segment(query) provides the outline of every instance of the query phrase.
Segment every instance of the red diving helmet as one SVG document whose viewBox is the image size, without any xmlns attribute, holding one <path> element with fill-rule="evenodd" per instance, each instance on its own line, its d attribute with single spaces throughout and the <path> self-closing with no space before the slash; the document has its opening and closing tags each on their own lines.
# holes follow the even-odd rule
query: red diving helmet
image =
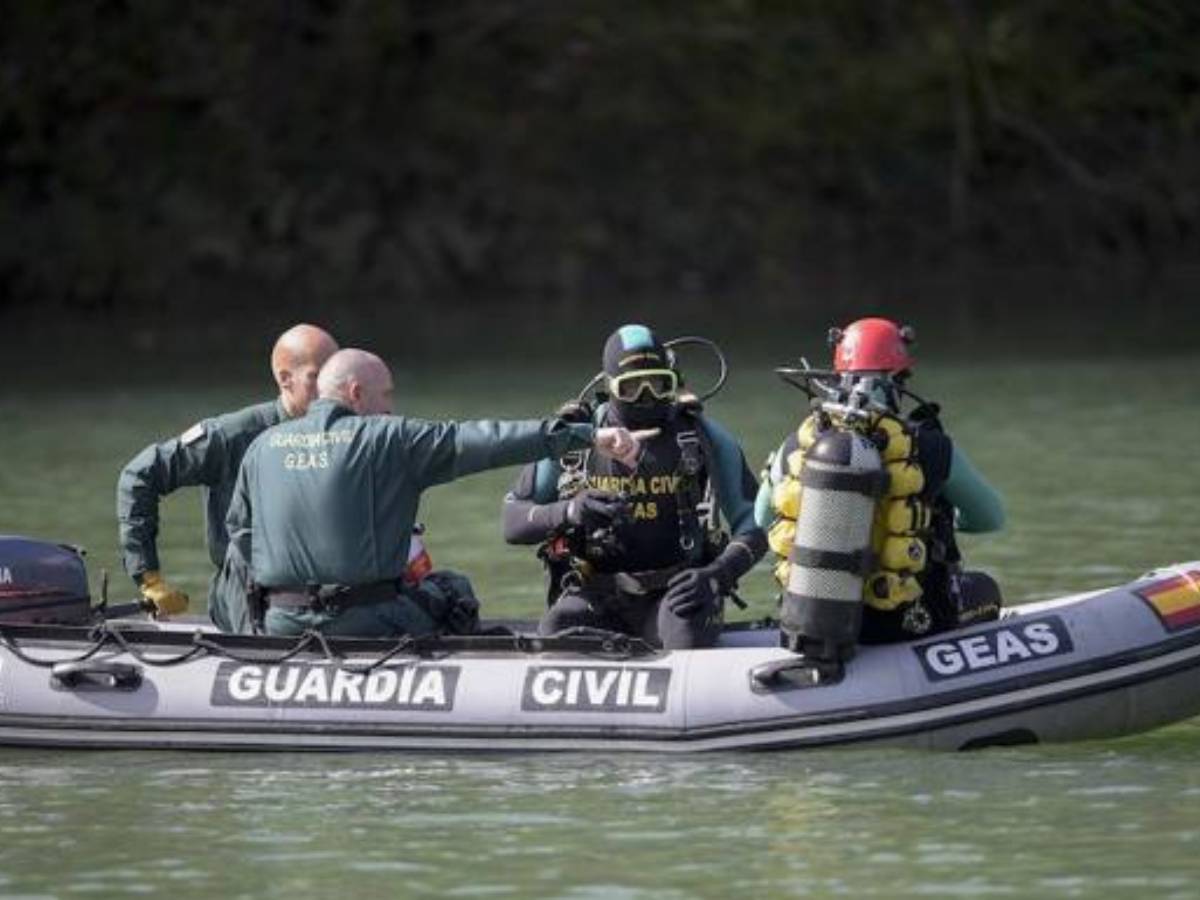
<svg viewBox="0 0 1200 900">
<path fill-rule="evenodd" d="M 832 328 L 829 333 L 829 341 L 834 350 L 834 368 L 839 372 L 847 373 L 860 372 L 885 372 L 892 375 L 909 370 L 915 364 L 908 348 L 916 337 L 912 327 L 898 325 L 890 320 L 882 318 L 865 318 L 853 322 L 844 329 Z"/>
</svg>

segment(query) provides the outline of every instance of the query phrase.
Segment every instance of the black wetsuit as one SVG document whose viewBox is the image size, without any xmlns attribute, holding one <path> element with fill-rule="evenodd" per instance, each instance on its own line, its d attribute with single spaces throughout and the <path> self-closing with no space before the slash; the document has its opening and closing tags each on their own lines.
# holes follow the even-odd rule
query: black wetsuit
<svg viewBox="0 0 1200 900">
<path fill-rule="evenodd" d="M 639 463 L 634 469 L 591 452 L 583 462 L 588 488 L 622 494 L 627 498 L 628 516 L 616 522 L 601 542 L 583 537 L 586 546 L 572 548 L 587 564 L 573 570 L 551 564 L 552 580 L 571 571 L 564 582 L 551 583 L 552 605 L 538 626 L 541 633 L 550 634 L 575 626 L 603 628 L 641 636 L 653 643 L 676 649 L 711 645 L 720 631 L 720 604 L 704 614 L 685 619 L 660 602 L 669 579 L 680 572 L 712 562 L 720 548 L 706 545 L 703 533 L 695 533 L 699 545 L 688 547 L 690 509 L 681 519 L 679 507 L 713 480 L 720 510 L 731 530 L 730 547 L 724 551 L 735 559 L 735 577 L 750 569 L 765 551 L 765 533 L 754 523 L 753 508 L 758 485 L 734 439 L 721 427 L 707 418 L 677 412 L 662 425 L 659 435 L 646 442 Z M 557 483 L 563 470 L 559 460 L 547 459 L 523 468 L 504 504 L 505 540 L 515 544 L 540 544 L 567 532 L 554 509 L 561 500 Z M 691 484 L 682 484 L 682 441 L 698 440 L 703 465 Z M 597 419 L 613 425 L 613 410 L 601 407 Z"/>
</svg>

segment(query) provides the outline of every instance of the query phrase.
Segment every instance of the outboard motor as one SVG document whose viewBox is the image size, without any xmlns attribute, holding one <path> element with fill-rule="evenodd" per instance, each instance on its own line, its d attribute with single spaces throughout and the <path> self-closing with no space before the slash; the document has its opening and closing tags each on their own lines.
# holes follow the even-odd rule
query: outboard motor
<svg viewBox="0 0 1200 900">
<path fill-rule="evenodd" d="M 90 598 L 82 550 L 73 546 L 40 541 L 16 536 L 0 536 L 0 622 L 36 624 L 83 624 L 90 620 Z"/>
<path fill-rule="evenodd" d="M 817 663 L 839 664 L 853 657 L 862 621 L 863 578 L 872 570 L 871 535 L 877 497 L 881 494 L 886 477 L 879 451 L 871 440 L 853 431 L 835 428 L 820 435 L 805 455 L 801 476 L 801 503 L 790 557 L 790 572 L 781 610 L 781 645 Z"/>
</svg>

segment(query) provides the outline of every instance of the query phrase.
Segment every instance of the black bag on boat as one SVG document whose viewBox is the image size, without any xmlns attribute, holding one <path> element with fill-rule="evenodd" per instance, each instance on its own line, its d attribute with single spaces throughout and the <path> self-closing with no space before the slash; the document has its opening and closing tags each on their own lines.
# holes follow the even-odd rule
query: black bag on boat
<svg viewBox="0 0 1200 900">
<path fill-rule="evenodd" d="M 439 632 L 447 634 L 472 634 L 479 630 L 479 604 L 469 579 L 465 576 L 449 570 L 439 570 L 430 573 L 415 586 L 405 586 L 403 593 L 420 607 L 433 619 Z"/>
</svg>

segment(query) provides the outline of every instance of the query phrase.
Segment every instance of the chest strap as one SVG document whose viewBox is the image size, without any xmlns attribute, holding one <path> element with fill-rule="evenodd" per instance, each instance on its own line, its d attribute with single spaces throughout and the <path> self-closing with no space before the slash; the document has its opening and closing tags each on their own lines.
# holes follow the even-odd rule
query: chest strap
<svg viewBox="0 0 1200 900">
<path fill-rule="evenodd" d="M 676 473 L 675 499 L 679 530 L 679 543 L 686 561 L 693 565 L 701 562 L 704 552 L 705 530 L 716 526 L 713 519 L 715 502 L 711 488 L 715 473 L 708 471 L 705 485 L 700 477 L 706 468 L 706 459 L 711 456 L 707 451 L 700 429 L 696 426 L 676 433 L 676 440 L 679 451 L 679 460 Z"/>
</svg>

